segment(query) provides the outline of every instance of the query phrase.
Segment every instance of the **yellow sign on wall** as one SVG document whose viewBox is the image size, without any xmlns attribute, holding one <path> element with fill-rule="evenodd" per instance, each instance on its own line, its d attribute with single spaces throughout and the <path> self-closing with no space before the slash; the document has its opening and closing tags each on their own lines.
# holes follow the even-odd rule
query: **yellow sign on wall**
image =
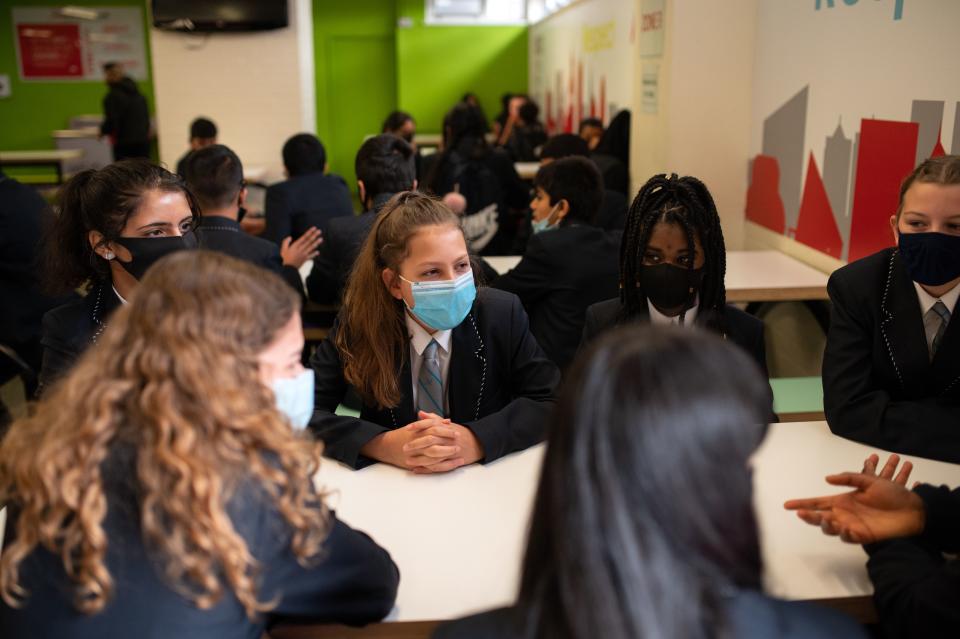
<svg viewBox="0 0 960 639">
<path fill-rule="evenodd" d="M 582 30 L 583 40 L 583 48 L 584 52 L 595 52 L 610 49 L 614 46 L 615 23 L 612 21 L 593 26 L 584 26 Z"/>
</svg>

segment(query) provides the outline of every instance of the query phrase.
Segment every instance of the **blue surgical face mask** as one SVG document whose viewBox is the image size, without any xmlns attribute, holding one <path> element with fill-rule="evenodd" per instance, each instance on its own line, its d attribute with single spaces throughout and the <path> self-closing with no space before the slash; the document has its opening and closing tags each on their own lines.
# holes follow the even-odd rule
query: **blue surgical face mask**
<svg viewBox="0 0 960 639">
<path fill-rule="evenodd" d="M 934 232 L 923 233 L 900 233 L 898 244 L 899 252 L 908 273 L 913 281 L 930 286 L 941 286 L 960 276 L 960 236 Z"/>
<path fill-rule="evenodd" d="M 476 297 L 476 291 L 472 270 L 469 270 L 454 280 L 419 282 L 412 282 L 401 276 L 399 277 L 410 284 L 415 306 L 407 309 L 423 323 L 437 330 L 448 330 L 456 327 L 465 319 L 471 308 Z"/>
<path fill-rule="evenodd" d="M 271 386 L 275 396 L 277 409 L 288 418 L 292 427 L 297 430 L 305 429 L 313 414 L 314 408 L 314 370 L 306 369 L 295 377 L 278 379 L 274 380 Z"/>
<path fill-rule="evenodd" d="M 550 224 L 550 222 L 557 210 L 559 205 L 559 204 L 553 207 L 548 215 L 538 221 L 533 221 L 531 224 L 533 234 L 537 234 L 549 230 L 556 230 L 560 223 Z"/>
</svg>

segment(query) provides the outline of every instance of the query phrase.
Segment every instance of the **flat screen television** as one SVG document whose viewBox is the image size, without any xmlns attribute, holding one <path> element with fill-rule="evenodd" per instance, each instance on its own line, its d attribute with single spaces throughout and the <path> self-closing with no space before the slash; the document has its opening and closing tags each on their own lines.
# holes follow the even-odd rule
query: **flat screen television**
<svg viewBox="0 0 960 639">
<path fill-rule="evenodd" d="M 239 31 L 252 31 L 282 28 L 288 26 L 288 9 L 286 0 L 152 0 L 152 12 L 153 24 L 156 28 L 189 32 Z"/>
</svg>

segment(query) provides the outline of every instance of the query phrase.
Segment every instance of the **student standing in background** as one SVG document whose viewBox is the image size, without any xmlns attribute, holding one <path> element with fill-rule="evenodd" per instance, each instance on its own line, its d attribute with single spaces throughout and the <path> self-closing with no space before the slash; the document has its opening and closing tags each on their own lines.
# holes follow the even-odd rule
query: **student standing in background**
<svg viewBox="0 0 960 639">
<path fill-rule="evenodd" d="M 130 158 L 150 158 L 150 119 L 146 100 L 133 80 L 124 74 L 122 66 L 115 62 L 109 62 L 102 67 L 109 90 L 103 101 L 104 118 L 100 130 L 100 136 L 109 136 L 112 145 L 114 161 Z"/>
</svg>

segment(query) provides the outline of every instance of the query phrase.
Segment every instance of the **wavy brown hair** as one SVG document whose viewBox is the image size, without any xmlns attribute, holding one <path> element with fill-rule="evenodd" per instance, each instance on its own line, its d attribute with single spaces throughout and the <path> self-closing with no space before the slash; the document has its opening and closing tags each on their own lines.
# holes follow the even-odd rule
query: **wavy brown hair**
<svg viewBox="0 0 960 639">
<path fill-rule="evenodd" d="M 299 309 L 300 299 L 278 276 L 230 257 L 204 251 L 185 251 L 165 258 L 150 270 L 128 304 L 116 313 L 101 339 L 45 397 L 33 415 L 14 423 L 0 447 L 0 499 L 14 506 L 16 535 L 0 557 L 0 594 L 8 605 L 18 606 L 29 594 L 18 581 L 21 562 L 41 547 L 61 557 L 79 610 L 89 615 L 101 611 L 110 599 L 114 584 L 105 559 L 109 538 L 104 522 L 110 500 L 104 478 L 111 460 L 123 450 L 133 450 L 140 522 L 145 546 L 163 562 L 168 583 L 204 609 L 217 603 L 229 588 L 251 616 L 271 606 L 258 600 L 255 585 L 257 561 L 228 516 L 226 505 L 239 487 L 253 487 L 266 496 L 292 530 L 291 548 L 302 564 L 317 555 L 330 525 L 328 514 L 311 481 L 320 460 L 320 445 L 292 429 L 275 407 L 274 393 L 259 380 L 258 356 Z"/>
<path fill-rule="evenodd" d="M 384 285 L 381 274 L 386 267 L 399 273 L 401 261 L 407 256 L 409 240 L 424 226 L 448 225 L 461 230 L 460 220 L 451 210 L 435 198 L 416 192 L 401 192 L 390 199 L 380 212 L 358 255 L 346 287 L 335 343 L 343 363 L 344 376 L 365 401 L 383 408 L 397 406 L 401 397 L 398 376 L 407 353 L 409 337 L 404 318 L 404 304 L 393 297 Z"/>
</svg>

